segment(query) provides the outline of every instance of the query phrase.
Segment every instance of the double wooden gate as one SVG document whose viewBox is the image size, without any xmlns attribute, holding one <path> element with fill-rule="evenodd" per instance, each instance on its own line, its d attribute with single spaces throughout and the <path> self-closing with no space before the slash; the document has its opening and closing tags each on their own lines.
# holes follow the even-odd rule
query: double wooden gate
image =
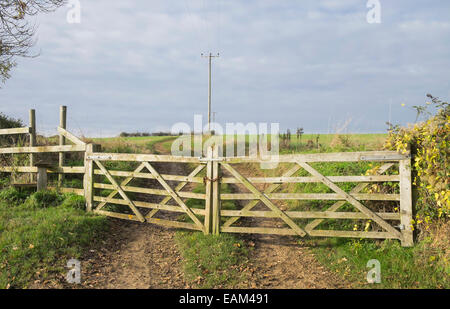
<svg viewBox="0 0 450 309">
<path fill-rule="evenodd" d="M 206 157 L 201 158 L 143 154 L 123 154 L 94 152 L 93 146 L 88 144 L 85 159 L 84 193 L 89 211 L 117 218 L 201 231 L 207 234 L 218 234 L 222 232 L 276 234 L 283 235 L 399 239 L 404 247 L 413 245 L 413 236 L 411 226 L 412 217 L 411 160 L 409 155 L 389 151 L 279 155 L 278 161 L 284 171 L 281 175 L 256 177 L 244 175 L 242 170 L 254 169 L 255 164 L 265 162 L 258 158 L 244 157 L 219 157 L 217 149 L 209 148 Z M 372 162 L 371 174 L 361 175 L 327 175 L 319 170 L 323 164 L 368 164 Z M 297 192 L 296 185 L 321 184 L 321 192 L 290 193 L 291 190 Z M 175 175 L 172 171 L 167 173 L 157 171 L 173 165 L 185 165 L 175 172 L 189 171 L 188 175 Z M 389 183 L 392 192 L 376 192 L 374 184 Z M 133 170 L 122 171 L 118 162 L 128 162 Z M 234 191 L 221 192 L 222 186 L 231 186 Z M 235 207 L 228 209 L 222 206 L 231 201 Z M 348 222 L 341 225 L 327 223 L 340 221 Z M 317 209 L 311 209 L 307 203 L 313 203 Z M 292 201 L 302 202 L 292 208 Z M 264 220 L 273 222 L 269 227 Z M 301 210 L 290 210 L 297 207 Z M 245 165 L 245 169 L 238 166 Z"/>
<path fill-rule="evenodd" d="M 23 128 L 1 129 L 0 135 L 30 134 L 30 147 L 0 148 L 0 156 L 5 155 L 29 154 L 29 166 L 0 166 L 0 172 L 14 173 L 39 173 L 45 181 L 47 172 L 59 174 L 57 190 L 83 195 L 86 199 L 87 210 L 113 217 L 201 231 L 207 234 L 217 234 L 221 232 L 242 233 L 255 233 L 306 236 L 399 239 L 403 246 L 413 246 L 412 215 L 411 155 L 387 151 L 282 155 L 277 158 L 279 168 L 272 170 L 271 174 L 279 171 L 281 175 L 266 175 L 256 165 L 267 162 L 257 157 L 219 157 L 217 148 L 208 148 L 206 156 L 201 158 L 163 155 L 139 154 L 102 153 L 92 144 L 85 143 L 66 130 L 66 107 L 61 107 L 59 146 L 36 146 L 35 112 L 30 110 L 30 126 Z M 58 163 L 49 167 L 36 165 L 34 156 L 42 153 L 59 153 Z M 64 166 L 64 154 L 71 152 L 85 152 L 84 166 Z M 83 188 L 65 188 L 62 179 L 65 174 L 84 174 Z M 354 175 L 335 175 L 352 169 Z M 380 184 L 390 184 L 380 191 Z M 330 164 L 334 165 L 331 169 L 323 168 Z"/>
</svg>

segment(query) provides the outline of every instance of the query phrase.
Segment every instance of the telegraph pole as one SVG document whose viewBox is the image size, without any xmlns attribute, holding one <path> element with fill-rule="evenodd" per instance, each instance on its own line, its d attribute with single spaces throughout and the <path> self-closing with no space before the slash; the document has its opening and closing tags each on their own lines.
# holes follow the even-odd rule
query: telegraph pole
<svg viewBox="0 0 450 309">
<path fill-rule="evenodd" d="M 210 127 L 211 121 L 211 98 L 212 94 L 211 85 L 211 74 L 212 58 L 220 57 L 218 52 L 217 55 L 213 56 L 212 53 L 209 53 L 209 55 L 205 56 L 202 52 L 201 56 L 209 59 L 209 68 L 208 73 L 209 77 L 208 90 L 208 133 L 211 133 Z"/>
</svg>

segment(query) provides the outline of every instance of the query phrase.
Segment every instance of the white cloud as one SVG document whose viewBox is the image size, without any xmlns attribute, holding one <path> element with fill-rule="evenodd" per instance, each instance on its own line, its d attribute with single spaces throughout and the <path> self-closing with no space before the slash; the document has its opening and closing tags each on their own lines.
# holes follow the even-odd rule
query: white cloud
<svg viewBox="0 0 450 309">
<path fill-rule="evenodd" d="M 344 121 L 350 115 L 353 120 L 351 129 L 358 131 L 384 131 L 390 102 L 406 102 L 408 106 L 423 103 L 427 92 L 448 98 L 450 32 L 446 13 L 450 4 L 435 0 L 424 4 L 414 0 L 407 6 L 399 2 L 382 2 L 382 24 L 367 24 L 365 1 L 235 1 L 132 1 L 82 0 L 82 24 L 67 24 L 64 9 L 39 17 L 39 48 L 42 55 L 35 59 L 20 60 L 12 78 L 0 92 L 0 110 L 25 118 L 31 106 L 43 111 L 48 128 L 57 125 L 58 105 L 67 104 L 72 121 L 87 132 L 113 132 L 166 128 L 179 121 L 191 121 L 194 113 L 206 113 L 207 87 L 207 61 L 199 56 L 203 52 L 220 52 L 220 58 L 213 60 L 213 110 L 218 112 L 217 121 L 279 121 L 282 128 L 302 126 L 308 131 L 326 131 L 332 114 L 332 122 Z M 392 121 L 404 122 L 414 120 L 414 112 L 393 109 Z"/>
</svg>

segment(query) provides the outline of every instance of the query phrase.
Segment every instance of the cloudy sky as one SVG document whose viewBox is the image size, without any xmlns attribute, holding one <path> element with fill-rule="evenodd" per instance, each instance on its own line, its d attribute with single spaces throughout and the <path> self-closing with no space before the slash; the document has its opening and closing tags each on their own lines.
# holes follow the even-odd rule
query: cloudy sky
<svg viewBox="0 0 450 309">
<path fill-rule="evenodd" d="M 59 105 L 68 105 L 68 126 L 74 133 L 95 136 L 115 135 L 122 131 L 144 131 L 167 130 L 177 122 L 193 123 L 193 115 L 207 113 L 207 61 L 200 53 L 220 52 L 220 58 L 213 59 L 213 107 L 218 122 L 279 122 L 282 130 L 301 126 L 308 132 L 332 132 L 350 120 L 347 132 L 385 132 L 387 120 L 403 124 L 414 121 L 415 114 L 411 106 L 426 103 L 426 92 L 447 100 L 450 96 L 450 1 L 381 0 L 381 23 L 367 23 L 367 0 L 241 0 L 166 0 L 162 1 L 128 0 L 81 0 L 81 24 L 67 23 L 68 7 L 62 7 L 57 12 L 37 17 L 39 58 L 18 60 L 18 66 L 12 73 L 12 77 L 0 90 L 0 111 L 26 120 L 29 108 L 36 108 L 38 129 L 42 133 L 52 133 L 57 125 Z"/>
</svg>

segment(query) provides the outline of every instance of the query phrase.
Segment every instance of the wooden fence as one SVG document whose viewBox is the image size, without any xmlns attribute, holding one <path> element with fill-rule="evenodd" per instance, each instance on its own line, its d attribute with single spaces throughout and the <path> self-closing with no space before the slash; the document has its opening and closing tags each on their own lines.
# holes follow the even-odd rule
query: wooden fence
<svg viewBox="0 0 450 309">
<path fill-rule="evenodd" d="M 65 120 L 61 120 L 59 146 L 36 146 L 34 111 L 30 115 L 30 127 L 25 128 L 0 130 L 0 134 L 30 134 L 30 146 L 20 147 L 0 148 L 0 154 L 31 154 L 30 166 L 1 166 L 0 172 L 42 173 L 75 174 L 83 174 L 83 189 L 62 188 L 60 176 L 58 184 L 61 191 L 79 194 L 85 196 L 87 210 L 110 217 L 201 231 L 206 234 L 233 233 L 253 233 L 323 237 L 339 237 L 399 239 L 403 246 L 413 246 L 413 233 L 411 228 L 412 214 L 411 155 L 387 151 L 280 155 L 277 161 L 285 167 L 282 175 L 266 177 L 245 176 L 238 166 L 242 164 L 253 165 L 267 162 L 255 157 L 219 157 L 217 148 L 209 147 L 205 157 L 184 157 L 165 155 L 109 153 L 101 153 L 97 145 L 86 144 L 65 129 Z M 371 163 L 378 166 L 371 175 L 326 175 L 320 171 L 320 164 L 340 163 L 345 162 L 350 164 Z M 375 228 L 363 230 L 359 227 L 354 229 L 325 229 L 329 221 L 341 221 L 370 222 Z M 327 203 L 319 209 L 290 210 L 279 206 L 286 201 L 319 201 Z M 35 164 L 31 156 L 36 153 L 60 153 L 58 165 L 52 166 Z M 299 193 L 289 192 L 295 184 L 319 183 L 326 187 L 326 193 L 305 192 Z M 68 152 L 84 152 L 84 166 L 69 167 L 64 165 L 64 154 Z M 390 193 L 370 192 L 371 184 L 386 183 L 398 183 L 398 190 Z M 387 203 L 397 203 L 399 207 L 388 207 L 382 211 L 373 208 L 375 202 Z M 221 209 L 225 201 L 236 201 L 237 209 Z M 182 165 L 175 173 L 164 172 L 168 166 Z M 222 185 L 233 186 L 237 192 L 221 192 Z M 259 224 L 268 219 L 276 222 L 277 227 Z M 66 109 L 61 108 L 61 119 L 65 118 Z M 352 189 L 344 190 L 342 184 L 349 184 Z M 119 162 L 128 163 L 125 171 Z M 297 176 L 302 170 L 304 175 Z M 64 145 L 69 140 L 72 144 Z"/>
<path fill-rule="evenodd" d="M 0 165 L 0 172 L 16 174 L 21 173 L 30 173 L 29 181 L 18 183 L 12 181 L 12 185 L 20 187 L 25 186 L 35 186 L 39 190 L 47 188 L 47 173 L 58 174 L 58 180 L 57 187 L 62 192 L 70 192 L 80 194 L 84 192 L 82 188 L 74 188 L 64 187 L 63 179 L 65 174 L 85 174 L 85 166 L 65 166 L 64 163 L 66 154 L 75 152 L 82 153 L 86 151 L 87 144 L 66 130 L 66 114 L 67 108 L 61 105 L 60 112 L 60 125 L 57 129 L 59 134 L 59 145 L 55 145 L 37 146 L 36 125 L 36 121 L 35 110 L 30 110 L 29 117 L 29 127 L 0 129 L 0 136 L 11 135 L 29 135 L 29 145 L 22 147 L 10 147 L 0 148 L 0 155 L 10 155 L 29 154 L 29 162 L 28 166 L 20 165 Z M 46 161 L 40 162 L 36 160 L 36 154 L 59 154 L 58 162 L 50 162 Z M 33 176 L 37 173 L 37 177 Z"/>
</svg>

